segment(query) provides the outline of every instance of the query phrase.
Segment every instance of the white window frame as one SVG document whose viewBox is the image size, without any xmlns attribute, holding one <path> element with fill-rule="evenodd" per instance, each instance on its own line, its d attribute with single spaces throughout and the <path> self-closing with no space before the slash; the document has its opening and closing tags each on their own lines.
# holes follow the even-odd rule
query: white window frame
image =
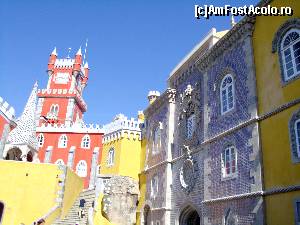
<svg viewBox="0 0 300 225">
<path fill-rule="evenodd" d="M 66 134 L 62 134 L 59 139 L 58 144 L 58 148 L 67 148 L 68 140 L 68 138 Z"/>
<path fill-rule="evenodd" d="M 65 165 L 64 161 L 61 159 L 57 159 L 59 160 L 56 160 L 55 164 L 58 165 Z"/>
<path fill-rule="evenodd" d="M 294 125 L 294 129 L 296 141 L 296 146 L 297 150 L 298 158 L 300 158 L 300 138 L 299 134 L 297 130 L 297 126 L 298 122 L 300 125 L 300 119 L 299 119 L 295 121 Z"/>
<path fill-rule="evenodd" d="M 81 160 L 77 163 L 76 168 L 76 174 L 80 177 L 86 177 L 87 175 L 87 164 L 85 160 Z M 86 170 L 81 169 L 84 168 Z M 83 164 L 83 167 L 82 166 Z M 84 171 L 81 171 L 82 170 Z"/>
<path fill-rule="evenodd" d="M 108 152 L 107 165 L 109 166 L 113 166 L 114 165 L 115 155 L 115 149 L 114 148 L 110 148 L 110 150 Z"/>
<path fill-rule="evenodd" d="M 236 148 L 234 146 L 230 146 L 226 148 L 222 151 L 221 157 L 222 175 L 223 178 L 231 178 L 236 177 L 236 176 L 238 172 L 237 163 L 238 157 Z M 227 160 L 226 156 L 226 152 L 229 151 L 229 155 L 230 171 L 227 175 L 226 166 Z M 234 155 L 235 159 L 235 167 L 234 165 L 235 170 L 236 171 L 232 172 L 233 166 L 232 167 L 232 162 L 233 160 L 232 155 Z M 234 154 L 231 152 L 234 151 Z"/>
<path fill-rule="evenodd" d="M 230 74 L 226 74 L 223 78 L 220 85 L 220 95 L 221 111 L 221 115 L 224 115 L 225 113 L 229 112 L 235 108 L 235 81 L 234 77 Z M 231 77 L 232 81 L 231 85 L 232 87 L 232 106 L 233 107 L 229 108 L 229 86 L 231 86 L 226 84 L 225 88 L 224 86 L 223 88 L 223 84 L 228 77 Z M 222 94 L 223 90 L 224 91 L 226 92 L 226 96 L 227 108 L 225 111 L 224 108 L 225 107 L 223 103 L 224 101 Z"/>
<path fill-rule="evenodd" d="M 283 45 L 285 40 L 288 36 L 289 34 L 293 32 L 297 32 L 299 35 L 300 37 L 300 30 L 298 29 L 292 28 L 294 29 L 291 29 L 286 33 L 282 39 L 280 45 L 281 43 L 281 52 L 280 52 L 283 64 L 282 66 L 284 73 L 284 80 L 287 81 L 288 81 L 297 76 L 300 74 L 300 71 L 297 71 L 294 52 L 293 48 L 294 44 L 300 41 L 300 38 L 296 40 L 299 40 L 295 42 L 290 44 L 289 46 L 285 47 Z M 291 53 L 291 54 L 293 69 L 294 72 L 292 76 L 288 77 L 286 68 L 286 64 L 284 52 L 286 50 L 289 49 Z"/>
<path fill-rule="evenodd" d="M 161 147 L 161 127 L 160 125 L 158 126 L 154 129 L 153 136 L 153 144 L 152 151 L 153 155 L 157 154 L 160 151 Z"/>
<path fill-rule="evenodd" d="M 187 139 L 191 139 L 193 137 L 195 130 L 195 122 L 196 118 L 194 113 L 192 113 L 186 120 L 186 130 L 187 134 L 186 135 Z M 191 121 L 192 126 L 190 128 L 189 124 Z"/>
<path fill-rule="evenodd" d="M 50 117 L 53 117 L 57 119 L 58 117 L 59 109 L 59 105 L 57 104 L 52 104 L 50 108 L 49 113 Z"/>
<path fill-rule="evenodd" d="M 294 216 L 295 220 L 295 224 L 298 225 L 300 225 L 300 209 L 298 210 L 297 206 L 299 203 L 299 208 L 300 206 L 300 198 L 298 198 L 294 200 L 294 210 L 295 214 Z"/>
<path fill-rule="evenodd" d="M 43 134 L 44 133 L 40 133 L 37 138 L 39 148 L 40 146 L 41 148 L 44 144 L 45 138 Z"/>
<path fill-rule="evenodd" d="M 159 187 L 158 182 L 159 182 L 158 175 L 156 174 L 154 175 L 153 176 L 151 180 L 151 197 L 153 197 L 153 198 L 157 196 L 158 190 L 158 185 Z"/>
<path fill-rule="evenodd" d="M 81 148 L 88 149 L 90 148 L 91 143 L 91 139 L 89 135 L 87 134 L 83 136 L 81 143 Z"/>
</svg>

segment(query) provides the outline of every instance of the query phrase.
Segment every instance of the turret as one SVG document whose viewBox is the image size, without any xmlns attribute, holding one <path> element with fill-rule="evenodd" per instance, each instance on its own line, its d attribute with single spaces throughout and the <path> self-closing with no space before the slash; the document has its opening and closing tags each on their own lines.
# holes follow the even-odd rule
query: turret
<svg viewBox="0 0 300 225">
<path fill-rule="evenodd" d="M 48 71 L 53 71 L 56 59 L 57 59 L 57 55 L 56 46 L 50 55 L 48 65 Z"/>
<path fill-rule="evenodd" d="M 158 91 L 150 91 L 148 95 L 148 99 L 150 104 L 151 104 L 160 96 L 160 92 Z"/>
<path fill-rule="evenodd" d="M 77 52 L 75 56 L 74 66 L 73 69 L 77 71 L 80 71 L 80 69 L 82 61 L 82 56 L 81 47 L 80 47 Z"/>
<path fill-rule="evenodd" d="M 84 77 L 82 82 L 85 87 L 86 85 L 88 80 L 89 70 L 88 62 L 85 62 L 84 67 Z"/>
</svg>

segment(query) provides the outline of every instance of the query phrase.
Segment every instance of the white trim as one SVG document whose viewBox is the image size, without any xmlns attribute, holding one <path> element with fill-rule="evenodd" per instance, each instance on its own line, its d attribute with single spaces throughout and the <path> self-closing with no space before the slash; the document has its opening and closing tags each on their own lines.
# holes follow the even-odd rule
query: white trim
<svg viewBox="0 0 300 225">
<path fill-rule="evenodd" d="M 223 115 L 228 112 L 234 109 L 235 107 L 235 81 L 234 77 L 230 74 L 226 74 L 223 78 L 220 84 L 220 88 L 219 92 L 220 96 L 221 112 L 221 115 Z M 231 86 L 232 86 L 232 101 L 233 105 L 230 109 L 229 106 L 229 101 L 228 90 L 230 86 L 230 85 L 226 85 L 223 89 L 223 82 L 229 77 L 231 77 L 232 81 Z M 223 99 L 222 95 L 222 91 L 226 90 L 224 91 L 226 91 L 226 96 L 225 96 L 227 100 L 227 109 L 228 110 L 224 111 Z"/>
<path fill-rule="evenodd" d="M 60 159 L 56 160 L 55 164 L 58 165 L 65 165 L 64 161 L 62 160 L 64 159 Z"/>
<path fill-rule="evenodd" d="M 283 64 L 282 66 L 284 73 L 284 80 L 287 81 L 299 75 L 300 71 L 297 71 L 297 69 L 295 63 L 295 59 L 293 47 L 296 42 L 291 43 L 288 47 L 284 47 L 283 44 L 285 40 L 290 33 L 295 32 L 299 34 L 299 37 L 300 35 L 300 30 L 293 28 L 295 29 L 290 29 L 284 36 L 281 41 L 281 52 L 280 52 Z M 285 58 L 284 51 L 288 49 L 290 49 L 292 60 L 293 70 L 294 72 L 292 76 L 288 77 L 287 74 Z M 297 40 L 298 43 L 300 41 L 300 36 Z"/>
<path fill-rule="evenodd" d="M 237 173 L 238 173 L 237 164 L 237 151 L 235 147 L 233 146 L 229 146 L 222 151 L 221 158 L 222 176 L 222 178 L 232 178 L 236 177 Z M 226 151 L 229 151 L 230 172 L 227 175 L 226 170 Z M 231 158 L 232 156 L 232 151 L 234 151 L 235 161 L 235 172 L 232 172 L 232 164 L 231 164 L 233 159 Z M 225 159 L 223 162 L 223 158 Z"/>
<path fill-rule="evenodd" d="M 297 131 L 297 126 L 298 122 L 300 125 L 300 119 L 299 119 L 295 121 L 294 125 L 294 129 L 296 141 L 296 145 L 298 157 L 300 157 L 300 146 L 299 139 L 300 139 L 299 135 Z"/>
<path fill-rule="evenodd" d="M 58 148 L 67 148 L 68 142 L 68 138 L 66 134 L 62 134 L 59 138 L 58 144 Z M 64 140 L 62 139 L 65 138 Z"/>
<path fill-rule="evenodd" d="M 112 146 L 112 148 L 110 148 L 108 152 L 107 165 L 110 167 L 114 165 L 115 155 L 115 150 Z"/>
<path fill-rule="evenodd" d="M 169 78 L 173 76 L 190 58 L 194 55 L 197 50 L 201 48 L 201 46 L 205 44 L 208 40 L 216 34 L 216 28 L 212 28 L 204 38 L 181 60 L 171 72 L 169 75 Z"/>
<path fill-rule="evenodd" d="M 38 147 L 42 147 L 44 144 L 45 138 L 43 134 L 44 133 L 40 133 L 37 138 L 38 143 Z"/>
<path fill-rule="evenodd" d="M 89 135 L 87 134 L 83 136 L 81 142 L 81 148 L 88 149 L 90 149 L 91 143 L 91 139 Z"/>
<path fill-rule="evenodd" d="M 80 177 L 86 177 L 87 175 L 87 164 L 85 160 L 81 160 L 77 163 L 76 168 L 76 174 Z"/>
</svg>

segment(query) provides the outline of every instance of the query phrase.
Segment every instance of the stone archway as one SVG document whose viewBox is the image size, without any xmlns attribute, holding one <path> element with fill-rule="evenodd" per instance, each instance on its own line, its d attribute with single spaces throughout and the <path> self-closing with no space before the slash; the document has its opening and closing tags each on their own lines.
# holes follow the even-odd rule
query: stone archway
<svg viewBox="0 0 300 225">
<path fill-rule="evenodd" d="M 32 162 L 33 160 L 33 153 L 30 151 L 29 151 L 26 157 L 27 161 L 28 162 Z"/>
<path fill-rule="evenodd" d="M 143 215 L 144 225 L 151 225 L 150 210 L 150 209 L 149 205 L 145 205 L 143 212 Z"/>
<path fill-rule="evenodd" d="M 197 211 L 191 206 L 186 206 L 182 211 L 179 217 L 179 225 L 200 225 L 200 217 Z"/>
<path fill-rule="evenodd" d="M 11 149 L 7 152 L 5 159 L 8 160 L 22 161 L 21 155 L 22 157 L 22 152 L 19 148 L 15 147 Z"/>
</svg>

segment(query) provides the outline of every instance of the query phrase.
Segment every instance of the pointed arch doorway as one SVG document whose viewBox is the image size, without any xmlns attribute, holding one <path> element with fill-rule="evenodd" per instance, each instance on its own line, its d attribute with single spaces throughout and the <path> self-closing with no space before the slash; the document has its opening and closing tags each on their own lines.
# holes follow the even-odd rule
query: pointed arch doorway
<svg viewBox="0 0 300 225">
<path fill-rule="evenodd" d="M 179 217 L 179 225 L 200 225 L 200 217 L 197 211 L 191 206 L 186 206 L 182 211 Z"/>
</svg>

